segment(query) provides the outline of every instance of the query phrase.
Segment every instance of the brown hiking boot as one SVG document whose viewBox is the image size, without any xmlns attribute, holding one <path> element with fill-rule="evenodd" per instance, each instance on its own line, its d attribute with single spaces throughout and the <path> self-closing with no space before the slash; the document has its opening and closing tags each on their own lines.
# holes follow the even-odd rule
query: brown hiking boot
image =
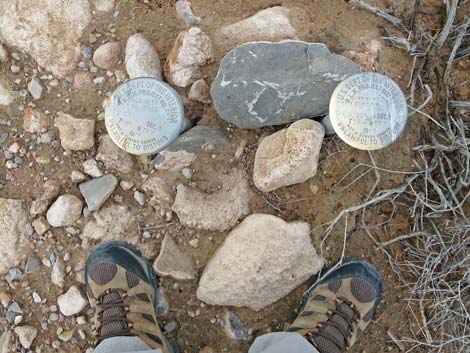
<svg viewBox="0 0 470 353">
<path fill-rule="evenodd" d="M 97 345 L 102 341 L 108 338 L 120 336 L 133 336 L 142 340 L 152 349 L 161 349 L 163 353 L 177 353 L 176 347 L 170 347 L 158 324 L 156 310 L 158 299 L 158 280 L 150 264 L 133 245 L 123 242 L 109 242 L 96 246 L 87 260 L 85 271 L 86 288 L 90 303 L 95 312 L 93 318 Z"/>
<path fill-rule="evenodd" d="M 369 263 L 358 260 L 351 260 L 344 263 L 311 288 L 305 296 L 302 308 L 297 318 L 287 331 L 298 333 L 303 336 L 321 353 L 344 353 L 354 344 L 373 318 L 381 297 L 381 279 L 376 269 Z"/>
</svg>

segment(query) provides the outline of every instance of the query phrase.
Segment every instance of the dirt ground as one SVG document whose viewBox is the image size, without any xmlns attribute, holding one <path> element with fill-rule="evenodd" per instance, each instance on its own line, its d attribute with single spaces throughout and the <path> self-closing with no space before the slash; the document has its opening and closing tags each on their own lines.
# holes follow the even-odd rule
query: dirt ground
<svg viewBox="0 0 470 353">
<path fill-rule="evenodd" d="M 342 0 L 193 0 L 193 10 L 202 20 L 201 28 L 211 37 L 221 26 L 238 21 L 270 6 L 281 5 L 291 10 L 290 17 L 301 41 L 326 43 L 332 51 L 357 50 L 362 42 L 378 40 L 382 45 L 378 70 L 396 81 L 406 93 L 412 61 L 405 51 L 386 45 L 383 39 L 384 30 L 399 35 L 398 31 L 386 22 Z M 360 168 L 343 179 L 348 172 L 361 163 L 372 164 L 368 152 L 353 149 L 336 138 L 329 138 L 324 141 L 317 175 L 307 182 L 263 195 L 258 192 L 251 205 L 251 211 L 276 215 L 288 221 L 301 220 L 311 224 L 313 241 L 318 252 L 324 229 L 322 225 L 334 218 L 339 211 L 365 200 L 375 181 L 373 171 L 352 183 L 365 170 Z M 351 352 L 399 352 L 398 347 L 389 339 L 388 330 L 398 337 L 411 337 L 417 326 L 406 301 L 407 291 L 401 288 L 382 253 L 375 250 L 359 218 L 350 216 L 348 220 L 348 237 L 346 256 L 365 259 L 373 263 L 383 276 L 384 296 L 376 319 Z M 196 297 L 197 281 L 177 282 L 166 277 L 162 281 L 170 309 L 162 324 L 176 320 L 179 328 L 172 333 L 184 352 L 193 353 L 206 346 L 211 346 L 218 352 L 238 353 L 247 351 L 251 343 L 229 340 L 215 318 L 222 318 L 225 308 L 204 305 Z M 82 39 L 82 46 L 88 46 L 88 33 L 101 33 L 105 36 L 112 35 L 124 46 L 129 35 L 140 31 L 153 43 L 163 63 L 177 36 L 186 26 L 176 16 L 173 0 L 151 1 L 147 4 L 134 0 L 121 0 L 118 4 L 119 15 L 114 18 L 112 13 L 95 17 Z M 69 180 L 72 169 L 81 169 L 81 162 L 96 155 L 96 150 L 64 155 L 62 148 L 42 143 L 24 155 L 22 167 L 14 171 L 0 170 L 0 179 L 10 179 L 0 191 L 0 197 L 23 199 L 28 205 L 38 193 L 46 179 L 61 180 L 61 193 L 80 194 L 77 186 Z M 222 126 L 232 142 L 215 154 L 202 153 L 192 166 L 194 180 L 200 188 L 214 188 L 214 177 L 221 171 L 244 168 L 251 177 L 256 145 L 260 137 L 281 128 L 266 128 L 254 130 L 228 129 L 228 124 L 219 118 L 211 104 L 194 103 L 184 98 L 187 117 L 198 116 L 202 118 L 199 124 Z M 57 328 L 73 328 L 77 325 L 69 318 L 50 324 L 47 330 L 41 330 L 39 324 L 47 319 L 60 291 L 50 281 L 50 269 L 44 269 L 38 274 L 26 275 L 16 288 L 7 291 L 27 312 L 23 321 L 40 329 L 35 344 L 45 352 L 54 351 L 50 343 L 57 339 Z M 55 86 L 36 103 L 36 110 L 55 112 L 62 111 L 77 117 L 97 118 L 105 95 L 118 85 L 111 81 L 98 88 L 70 90 Z M 177 224 L 152 232 L 152 239 L 142 239 L 143 245 L 154 258 L 158 253 L 163 236 L 167 231 L 179 240 L 182 247 L 194 256 L 201 272 L 211 255 L 224 240 L 226 233 L 211 233 L 188 229 Z M 271 331 L 279 331 L 296 317 L 296 307 L 307 286 L 303 285 L 278 302 L 259 312 L 231 307 L 255 337 Z M 413 149 L 425 135 L 428 122 L 416 115 L 411 117 L 403 135 L 395 145 L 371 154 L 378 167 L 405 172 L 414 170 Z M 72 271 L 79 269 L 87 254 L 80 246 L 80 237 L 55 228 L 52 237 L 45 239 L 40 247 L 37 239 L 30 245 L 42 257 L 47 257 L 55 250 L 71 253 Z M 386 241 L 406 231 L 409 227 L 407 210 L 402 208 L 386 226 L 377 226 L 392 213 L 385 207 L 367 212 L 365 219 L 375 237 L 380 241 Z M 17 141 L 22 147 L 29 146 L 30 136 L 22 129 L 22 112 L 14 106 L 1 112 L 0 121 L 12 120 L 11 126 L 0 124 L 0 131 L 9 131 L 6 147 Z M 156 225 L 165 223 L 150 206 L 139 207 L 131 193 L 117 188 L 115 194 L 124 197 L 123 204 L 130 205 L 140 225 Z M 417 23 L 431 28 L 442 21 L 442 1 L 428 0 L 423 2 Z M 325 244 L 322 254 L 332 263 L 340 258 L 343 244 L 344 224 L 339 224 Z M 230 43 L 216 43 L 216 61 L 203 69 L 209 83 L 215 78 L 220 60 Z M 83 340 L 75 333 L 76 343 L 63 343 L 58 351 L 84 352 L 93 340 L 87 325 L 87 339 Z M 153 167 L 140 160 L 132 175 L 118 178 L 133 181 L 138 187 L 142 179 L 141 174 L 149 174 Z M 397 186 L 403 181 L 404 173 L 382 173 L 379 188 Z M 405 17 L 412 1 L 394 1 L 397 15 Z M 245 155 L 239 160 L 233 156 L 242 139 L 248 142 Z M 47 302 L 39 306 L 31 301 L 31 292 L 34 288 Z M 24 73 L 31 75 L 36 66 L 25 56 Z M 17 77 L 5 66 L 0 71 L 12 83 Z M 104 121 L 98 121 L 96 138 L 105 133 Z M 368 1 L 378 7 L 387 7 L 389 1 Z M 199 238 L 199 246 L 193 249 L 187 241 Z M 66 288 L 76 282 L 74 276 L 67 276 Z M 38 157 L 49 158 L 48 164 L 36 163 Z M 0 281 L 1 289 L 8 289 L 6 281 Z M 188 183 L 181 175 L 175 182 Z M 187 90 L 179 89 L 180 94 L 187 98 Z M 5 162 L 0 154 L 0 166 Z"/>
</svg>

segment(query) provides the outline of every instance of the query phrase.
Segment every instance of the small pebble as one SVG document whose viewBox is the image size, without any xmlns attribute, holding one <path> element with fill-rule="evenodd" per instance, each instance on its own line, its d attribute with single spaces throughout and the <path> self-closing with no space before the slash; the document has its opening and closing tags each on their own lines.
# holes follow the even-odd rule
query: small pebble
<svg viewBox="0 0 470 353">
<path fill-rule="evenodd" d="M 142 192 L 136 191 L 134 193 L 134 198 L 137 202 L 139 205 L 144 206 L 145 204 L 145 196 Z"/>
</svg>

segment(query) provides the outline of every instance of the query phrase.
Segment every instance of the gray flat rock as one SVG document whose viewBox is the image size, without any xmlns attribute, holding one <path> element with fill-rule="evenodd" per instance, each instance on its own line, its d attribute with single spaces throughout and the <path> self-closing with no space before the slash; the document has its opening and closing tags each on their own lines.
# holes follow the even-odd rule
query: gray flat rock
<svg viewBox="0 0 470 353">
<path fill-rule="evenodd" d="M 263 42 L 253 42 L 244 44 L 230 51 L 222 60 L 218 74 L 211 88 L 211 94 L 214 105 L 221 118 L 241 128 L 249 129 L 284 124 L 304 118 L 317 116 L 327 112 L 331 95 L 338 83 L 353 74 L 359 72 L 359 66 L 346 57 L 331 53 L 324 44 L 308 43 L 297 41 L 284 41 L 279 43 Z"/>
<path fill-rule="evenodd" d="M 93 179 L 89 181 L 83 183 L 78 186 L 87 204 L 89 210 L 92 211 L 98 210 L 101 206 L 109 197 L 117 186 L 118 182 L 117 178 L 113 174 L 109 174 L 102 177 Z"/>
</svg>

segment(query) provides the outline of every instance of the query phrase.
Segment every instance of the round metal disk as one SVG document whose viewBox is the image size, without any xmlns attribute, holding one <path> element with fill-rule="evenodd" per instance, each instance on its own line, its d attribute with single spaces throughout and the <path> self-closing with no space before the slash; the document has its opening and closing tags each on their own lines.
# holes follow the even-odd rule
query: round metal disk
<svg viewBox="0 0 470 353">
<path fill-rule="evenodd" d="M 164 149 L 177 138 L 182 127 L 184 116 L 183 104 L 177 92 L 167 84 L 157 79 L 143 77 L 130 80 L 119 86 L 110 98 L 110 102 L 105 114 L 105 122 L 108 133 L 114 142 L 122 149 L 132 154 L 139 155 L 147 155 L 154 154 Z"/>
<path fill-rule="evenodd" d="M 403 131 L 407 121 L 407 105 L 405 97 L 398 85 L 385 75 L 371 72 L 365 72 L 353 75 L 341 82 L 334 91 L 330 103 L 330 118 L 332 126 L 341 139 L 353 147 L 364 150 L 375 150 L 383 148 L 395 142 Z"/>
</svg>

